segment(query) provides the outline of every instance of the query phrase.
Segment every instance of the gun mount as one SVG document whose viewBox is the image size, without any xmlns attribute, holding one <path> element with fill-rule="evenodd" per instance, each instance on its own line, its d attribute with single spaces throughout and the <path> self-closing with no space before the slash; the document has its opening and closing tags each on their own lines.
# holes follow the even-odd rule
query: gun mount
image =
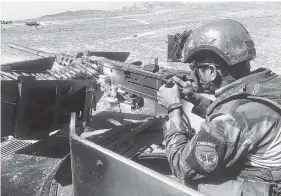
<svg viewBox="0 0 281 196">
<path fill-rule="evenodd" d="M 93 105 L 93 99 L 92 95 L 94 91 L 98 89 L 94 80 L 85 79 L 81 80 L 61 80 L 52 78 L 48 76 L 47 72 L 42 71 L 42 67 L 48 67 L 50 62 L 49 58 L 45 58 L 21 63 L 19 62 L 14 64 L 2 65 L 5 69 L 11 71 L 1 71 L 1 101 L 2 105 L 1 109 L 1 113 L 6 115 L 1 115 L 1 133 L 2 137 L 11 135 L 17 138 L 28 136 L 34 134 L 42 136 L 45 135 L 54 130 L 59 128 L 63 124 L 69 122 L 70 113 L 76 111 L 79 115 L 81 120 L 87 119 Z M 36 69 L 32 70 L 26 69 L 34 66 Z M 39 70 L 40 64 L 42 66 Z"/>
</svg>

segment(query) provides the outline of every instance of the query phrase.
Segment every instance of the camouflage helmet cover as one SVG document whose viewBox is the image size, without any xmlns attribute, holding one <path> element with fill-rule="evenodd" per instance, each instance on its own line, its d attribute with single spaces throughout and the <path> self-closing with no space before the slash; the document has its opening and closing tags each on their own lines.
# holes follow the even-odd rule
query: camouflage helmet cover
<svg viewBox="0 0 281 196">
<path fill-rule="evenodd" d="M 194 55 L 198 54 L 202 51 L 207 51 L 205 50 L 213 51 L 225 60 L 229 66 L 242 62 L 242 61 L 254 59 L 256 55 L 256 51 L 254 45 L 254 43 L 249 33 L 245 27 L 237 21 L 228 19 L 221 20 L 217 20 L 204 25 L 199 27 L 192 32 L 184 45 L 183 51 L 182 55 L 183 55 L 182 61 L 190 63 L 195 59 L 193 59 Z"/>
</svg>

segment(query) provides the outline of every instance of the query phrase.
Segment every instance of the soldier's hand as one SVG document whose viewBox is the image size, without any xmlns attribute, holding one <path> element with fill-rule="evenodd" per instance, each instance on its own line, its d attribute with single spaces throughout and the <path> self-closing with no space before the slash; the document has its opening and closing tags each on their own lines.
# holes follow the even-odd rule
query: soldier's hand
<svg viewBox="0 0 281 196">
<path fill-rule="evenodd" d="M 174 83 L 168 83 L 170 84 L 165 84 L 160 87 L 158 93 L 157 91 L 157 95 L 158 103 L 163 106 L 163 107 L 167 109 L 169 105 L 176 103 L 180 103 L 180 90 L 178 85 Z"/>
<path fill-rule="evenodd" d="M 180 77 L 175 76 L 171 78 L 173 82 L 175 82 L 178 86 L 179 84 L 179 86 L 181 90 L 181 98 L 185 99 L 185 100 L 189 101 L 189 98 L 193 95 L 195 91 L 193 87 L 192 83 L 189 79 L 189 81 L 184 81 L 179 78 Z"/>
</svg>

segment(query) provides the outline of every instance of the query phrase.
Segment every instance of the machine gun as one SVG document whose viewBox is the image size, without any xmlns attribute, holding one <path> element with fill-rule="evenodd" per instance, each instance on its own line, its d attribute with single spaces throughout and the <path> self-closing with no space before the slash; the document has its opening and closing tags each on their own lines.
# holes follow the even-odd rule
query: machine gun
<svg viewBox="0 0 281 196">
<path fill-rule="evenodd" d="M 191 72 L 187 71 L 170 69 L 166 69 L 159 67 L 158 63 L 158 59 L 156 57 L 154 64 L 148 64 L 143 66 L 132 63 L 127 63 L 119 62 L 108 59 L 101 57 L 92 56 L 85 58 L 89 61 L 98 65 L 102 67 L 103 73 L 106 77 L 110 79 L 111 84 L 113 84 L 120 88 L 120 91 L 124 90 L 125 91 L 146 98 L 157 101 L 157 92 L 161 85 L 168 83 L 170 78 L 173 76 L 177 76 L 186 81 L 189 80 L 193 80 Z M 195 84 L 194 86 L 195 90 L 197 87 Z"/>
<path fill-rule="evenodd" d="M 49 53 L 25 47 L 10 44 L 9 47 L 44 57 L 52 56 L 56 58 L 56 62 L 62 67 L 56 70 L 56 69 L 49 71 L 50 75 L 60 77 L 57 75 L 69 75 L 68 79 L 76 79 L 77 74 L 84 74 L 95 79 L 99 82 L 102 91 L 107 93 L 107 99 L 110 103 L 115 104 L 122 102 L 129 103 L 132 110 L 143 107 L 144 102 L 143 98 L 147 98 L 154 101 L 157 101 L 157 92 L 161 85 L 166 84 L 172 76 L 177 76 L 186 81 L 189 80 L 193 80 L 191 72 L 187 71 L 163 68 L 158 65 L 158 58 L 156 58 L 154 64 L 147 64 L 142 66 L 142 62 L 139 61 L 131 63 L 125 63 L 126 60 L 130 53 L 124 52 L 92 52 L 88 51 L 84 52 L 78 52 L 76 56 L 73 56 L 65 54 L 57 54 Z M 193 88 L 197 90 L 196 82 L 193 82 Z M 61 70 L 59 74 L 57 70 Z M 66 77 L 61 77 L 59 78 L 63 79 Z"/>
<path fill-rule="evenodd" d="M 137 195 L 162 195 L 166 194 L 173 195 L 180 195 L 201 196 L 201 194 L 164 176 L 164 174 L 170 174 L 168 162 L 164 159 L 144 159 L 138 156 L 148 145 L 144 139 L 135 139 L 136 136 L 155 139 L 162 142 L 162 129 L 159 135 L 155 128 L 161 129 L 156 117 L 140 124 L 119 127 L 119 130 L 99 131 L 93 131 L 91 137 L 82 136 L 82 132 L 89 133 L 83 125 L 76 123 L 80 115 L 75 107 L 72 112 L 69 128 L 57 133 L 42 141 L 38 141 L 17 153 L 11 154 L 10 149 L 14 147 L 15 141 L 22 145 L 22 140 L 12 141 L 5 146 L 9 152 L 2 161 L 3 168 L 2 181 L 2 193 L 9 195 L 19 194 L 23 196 L 36 195 L 57 195 L 60 191 L 69 196 L 72 191 L 76 196 L 83 195 L 129 195 L 133 192 Z M 37 81 L 38 77 L 27 82 L 34 85 L 46 94 L 49 94 L 42 86 L 47 83 L 55 87 L 54 94 L 59 97 L 55 105 L 50 106 L 56 110 L 61 100 L 61 96 L 68 99 L 70 90 L 74 91 L 81 83 L 80 91 L 83 96 L 75 102 L 70 101 L 67 107 L 79 104 L 78 111 L 83 107 L 83 98 L 85 98 L 84 110 L 88 110 L 89 100 L 95 97 L 94 106 L 98 101 L 97 97 L 101 90 L 108 93 L 108 100 L 114 103 L 125 101 L 129 102 L 133 110 L 142 107 L 144 97 L 153 100 L 157 105 L 157 92 L 160 86 L 169 82 L 168 78 L 175 75 L 185 80 L 192 80 L 190 72 L 186 72 L 161 68 L 158 64 L 158 59 L 152 64 L 141 66 L 141 62 L 124 63 L 130 53 L 119 53 L 93 52 L 79 53 L 75 56 L 61 54 L 57 55 L 19 46 L 9 45 L 15 48 L 44 57 L 55 58 L 58 65 L 51 66 L 47 72 L 39 72 L 46 75 L 39 80 L 48 80 L 51 76 L 53 81 Z M 22 66 L 37 68 L 43 63 L 35 63 L 29 62 L 6 67 L 5 75 L 7 79 L 19 80 L 15 73 L 25 75 L 24 69 L 16 73 L 15 66 L 22 68 Z M 87 72 L 87 77 L 92 77 L 93 80 L 76 80 L 77 76 L 73 75 L 63 75 L 76 68 L 82 72 Z M 137 143 L 136 148 L 123 154 L 123 150 L 133 143 Z M 154 131 L 153 135 L 140 133 L 151 126 Z M 25 171 L 18 173 L 16 179 L 14 172 L 16 167 Z M 57 110 L 51 119 L 56 119 L 61 116 Z M 66 138 L 70 138 L 71 160 L 69 156 L 69 144 Z M 53 66 L 62 66 L 57 71 L 55 76 Z M 97 118 L 95 122 L 101 125 L 105 124 Z M 60 88 L 68 87 L 62 94 Z M 86 96 L 82 90 L 87 87 Z M 40 164 L 38 167 L 38 157 L 40 157 Z M 105 119 L 110 118 L 107 112 Z M 64 83 L 59 87 L 57 83 Z M 35 179 L 35 183 L 28 183 Z M 147 141 L 149 144 L 155 141 Z M 153 186 L 146 188 L 148 184 Z M 15 88 L 19 86 L 16 82 Z M 20 116 L 25 116 L 23 112 Z M 22 189 L 23 185 L 27 188 Z M 24 99 L 27 98 L 21 94 Z M 193 121 L 199 124 L 197 120 Z M 22 110 L 26 110 L 25 106 Z"/>
</svg>

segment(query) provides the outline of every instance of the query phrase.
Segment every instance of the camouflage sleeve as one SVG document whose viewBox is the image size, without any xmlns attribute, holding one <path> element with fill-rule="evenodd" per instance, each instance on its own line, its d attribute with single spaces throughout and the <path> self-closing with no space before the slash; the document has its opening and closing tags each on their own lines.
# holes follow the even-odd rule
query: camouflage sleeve
<svg viewBox="0 0 281 196">
<path fill-rule="evenodd" d="M 201 96 L 201 100 L 199 102 L 195 102 L 194 105 L 194 107 L 192 109 L 192 113 L 196 115 L 200 116 L 200 117 L 205 119 L 206 117 L 207 109 L 211 104 L 213 102 L 212 100 L 205 97 Z"/>
<path fill-rule="evenodd" d="M 183 125 L 182 119 L 175 117 L 171 118 L 164 126 L 164 136 L 166 144 L 166 151 L 169 163 L 173 173 L 182 183 L 186 183 L 190 180 L 200 179 L 206 177 L 215 172 L 220 168 L 224 167 L 234 155 L 234 145 L 239 137 L 239 132 L 240 128 L 239 125 L 231 115 L 222 113 L 223 114 L 217 114 L 207 121 L 203 122 L 200 130 L 196 135 L 191 138 L 187 134 L 189 131 Z M 228 137 L 231 137 L 231 142 L 229 142 Z"/>
</svg>

